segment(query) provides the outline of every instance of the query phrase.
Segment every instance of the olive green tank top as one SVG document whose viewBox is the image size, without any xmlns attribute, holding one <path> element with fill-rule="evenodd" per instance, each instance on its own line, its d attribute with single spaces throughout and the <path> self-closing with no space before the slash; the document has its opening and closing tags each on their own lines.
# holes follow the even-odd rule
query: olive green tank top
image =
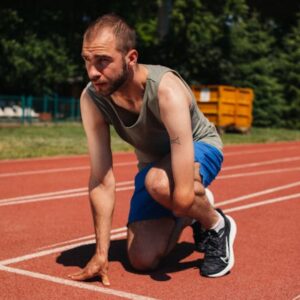
<svg viewBox="0 0 300 300">
<path fill-rule="evenodd" d="M 142 168 L 148 163 L 157 161 L 166 155 L 170 152 L 170 141 L 169 136 L 165 127 L 161 120 L 158 99 L 158 87 L 162 77 L 167 72 L 171 72 L 180 78 L 189 90 L 192 96 L 192 103 L 190 107 L 190 112 L 192 124 L 193 141 L 202 141 L 217 147 L 221 152 L 222 148 L 222 142 L 218 134 L 214 125 L 208 121 L 208 120 L 198 108 L 193 94 L 189 87 L 177 72 L 166 67 L 155 65 L 144 65 L 148 70 L 148 77 L 146 83 L 141 110 L 137 118 L 133 124 L 126 124 L 124 114 L 128 114 L 129 117 L 135 114 L 123 109 L 115 104 L 110 97 L 104 97 L 97 94 L 91 83 L 87 84 L 87 91 L 96 105 L 102 113 L 105 120 L 114 127 L 119 136 L 134 147 L 139 163 L 138 167 Z"/>
</svg>

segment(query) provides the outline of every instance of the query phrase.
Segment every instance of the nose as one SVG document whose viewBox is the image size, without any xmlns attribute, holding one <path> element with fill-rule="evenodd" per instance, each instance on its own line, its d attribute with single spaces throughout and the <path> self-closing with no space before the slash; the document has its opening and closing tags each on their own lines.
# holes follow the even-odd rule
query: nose
<svg viewBox="0 0 300 300">
<path fill-rule="evenodd" d="M 87 71 L 88 73 L 88 75 L 91 81 L 98 81 L 96 80 L 100 79 L 101 75 L 102 75 L 100 71 L 96 68 L 96 66 L 92 64 L 92 65 L 89 66 Z"/>
</svg>

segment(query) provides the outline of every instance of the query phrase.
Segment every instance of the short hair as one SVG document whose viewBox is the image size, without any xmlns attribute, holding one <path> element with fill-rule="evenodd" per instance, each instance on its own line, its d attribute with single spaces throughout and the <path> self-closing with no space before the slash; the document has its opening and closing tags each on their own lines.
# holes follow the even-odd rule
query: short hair
<svg viewBox="0 0 300 300">
<path fill-rule="evenodd" d="M 108 14 L 102 16 L 98 18 L 89 25 L 84 34 L 84 40 L 89 40 L 95 37 L 98 33 L 107 28 L 111 29 L 116 39 L 116 46 L 118 50 L 126 54 L 130 50 L 135 48 L 136 44 L 136 35 L 135 30 L 130 27 L 122 18 L 112 13 Z"/>
</svg>

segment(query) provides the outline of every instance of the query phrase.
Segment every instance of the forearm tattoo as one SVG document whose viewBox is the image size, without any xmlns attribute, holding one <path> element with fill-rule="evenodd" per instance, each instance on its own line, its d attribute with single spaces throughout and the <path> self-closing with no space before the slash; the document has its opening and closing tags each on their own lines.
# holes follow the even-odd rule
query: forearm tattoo
<svg viewBox="0 0 300 300">
<path fill-rule="evenodd" d="M 171 138 L 170 141 L 171 144 L 179 144 L 180 145 L 181 144 L 180 139 L 178 136 L 175 138 Z"/>
</svg>

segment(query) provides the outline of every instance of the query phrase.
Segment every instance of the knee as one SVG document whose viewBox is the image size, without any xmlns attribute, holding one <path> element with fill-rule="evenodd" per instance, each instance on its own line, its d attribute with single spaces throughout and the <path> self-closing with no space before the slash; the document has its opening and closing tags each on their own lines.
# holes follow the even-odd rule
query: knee
<svg viewBox="0 0 300 300">
<path fill-rule="evenodd" d="M 166 175 L 162 171 L 155 169 L 150 169 L 146 176 L 145 181 L 145 186 L 150 195 L 156 200 L 167 197 L 170 195 L 170 188 L 168 179 Z"/>
<path fill-rule="evenodd" d="M 136 270 L 141 272 L 146 271 L 151 271 L 157 268 L 158 265 L 160 261 L 160 256 L 158 255 L 152 255 L 145 253 L 137 253 L 130 252 L 128 253 L 129 259 L 129 261 L 132 267 Z"/>
</svg>

